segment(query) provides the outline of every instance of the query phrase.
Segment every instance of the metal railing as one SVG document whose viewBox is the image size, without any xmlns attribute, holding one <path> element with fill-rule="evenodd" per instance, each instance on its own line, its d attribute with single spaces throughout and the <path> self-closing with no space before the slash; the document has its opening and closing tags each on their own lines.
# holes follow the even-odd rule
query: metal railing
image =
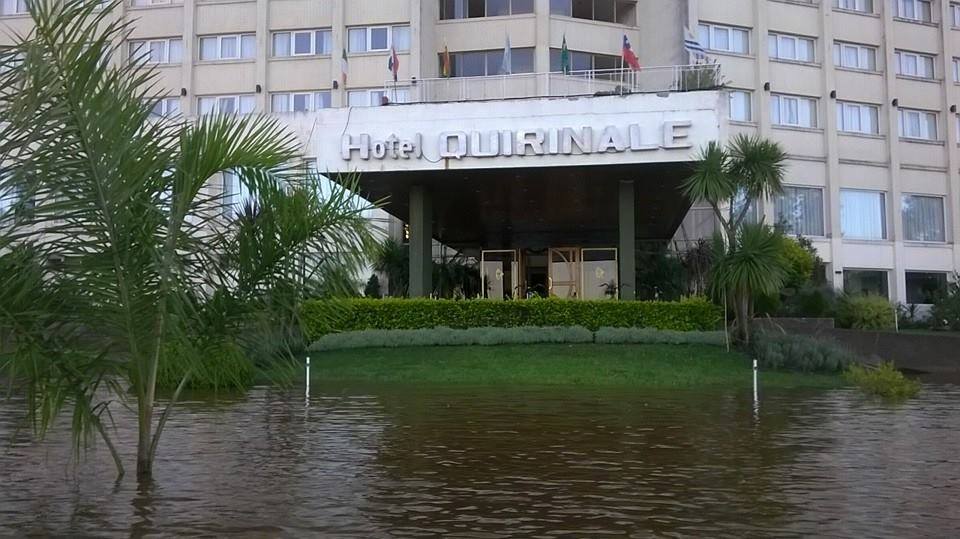
<svg viewBox="0 0 960 539">
<path fill-rule="evenodd" d="M 684 92 L 716 89 L 722 85 L 718 64 L 700 64 L 641 68 L 641 70 L 617 69 L 501 75 L 494 76 L 417 79 L 385 82 L 384 90 L 387 101 L 395 103 L 435 103 L 549 97 L 562 97 L 608 95 L 622 95 L 636 93 Z"/>
</svg>

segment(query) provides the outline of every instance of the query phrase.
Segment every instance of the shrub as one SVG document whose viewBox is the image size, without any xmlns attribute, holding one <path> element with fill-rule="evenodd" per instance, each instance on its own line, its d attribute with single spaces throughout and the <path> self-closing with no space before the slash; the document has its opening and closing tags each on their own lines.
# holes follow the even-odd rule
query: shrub
<svg viewBox="0 0 960 539">
<path fill-rule="evenodd" d="M 857 365 L 851 365 L 844 377 L 848 382 L 852 383 L 868 394 L 893 399 L 906 399 L 917 395 L 920 390 L 920 383 L 905 377 L 900 371 L 896 369 L 892 362 L 882 362 L 875 368 Z"/>
<path fill-rule="evenodd" d="M 224 343 L 212 345 L 204 349 L 202 361 L 188 361 L 188 352 L 185 347 L 170 346 L 159 363 L 157 377 L 157 387 L 167 389 L 176 389 L 189 366 L 194 365 L 187 387 L 194 389 L 246 389 L 253 385 L 255 376 L 254 364 L 239 347 L 233 344 Z"/>
<path fill-rule="evenodd" d="M 592 332 L 582 327 L 531 327 L 503 328 L 487 327 L 460 329 L 441 327 L 425 329 L 399 330 L 366 330 L 324 335 L 310 347 L 311 351 L 365 348 L 382 348 L 438 346 L 467 346 L 471 345 L 486 346 L 509 344 L 559 343 L 568 344 L 593 342 L 594 337 Z"/>
<path fill-rule="evenodd" d="M 956 275 L 951 282 L 948 282 L 946 291 L 938 295 L 932 307 L 930 314 L 932 326 L 936 327 L 945 328 L 953 330 L 960 330 L 960 275 Z"/>
<path fill-rule="evenodd" d="M 605 327 L 597 330 L 594 335 L 596 343 L 603 344 L 702 344 L 719 346 L 725 344 L 726 338 L 724 331 L 683 331 L 661 330 L 649 328 L 613 328 Z"/>
<path fill-rule="evenodd" d="M 328 333 L 374 329 L 422 329 L 445 327 L 461 329 L 475 327 L 558 327 L 581 326 L 593 330 L 603 327 L 647 327 L 680 331 L 702 331 L 716 329 L 721 319 L 721 308 L 702 298 L 692 298 L 674 302 L 651 302 L 587 301 L 552 299 L 511 300 L 507 301 L 472 300 L 467 301 L 391 298 L 380 300 L 359 299 L 307 301 L 302 307 L 301 316 L 305 331 L 312 341 Z"/>
<path fill-rule="evenodd" d="M 856 361 L 854 354 L 830 340 L 794 335 L 788 335 L 770 332 L 761 332 L 756 335 L 752 347 L 752 352 L 761 368 L 776 370 L 788 370 L 804 372 L 841 372 Z"/>
<path fill-rule="evenodd" d="M 848 295 L 841 298 L 837 306 L 836 320 L 839 327 L 864 330 L 886 330 L 895 328 L 895 313 L 893 305 L 885 298 L 878 296 L 864 296 Z"/>
</svg>

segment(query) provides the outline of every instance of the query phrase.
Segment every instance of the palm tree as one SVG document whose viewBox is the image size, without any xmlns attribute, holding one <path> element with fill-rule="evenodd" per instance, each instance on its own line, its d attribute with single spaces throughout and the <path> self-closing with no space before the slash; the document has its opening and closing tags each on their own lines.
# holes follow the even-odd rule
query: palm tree
<svg viewBox="0 0 960 539">
<path fill-rule="evenodd" d="M 707 202 L 713 209 L 722 230 L 721 245 L 714 249 L 714 255 L 724 257 L 716 261 L 712 271 L 712 289 L 718 293 L 725 293 L 734 300 L 734 309 L 739 338 L 745 342 L 749 342 L 749 320 L 752 315 L 752 296 L 767 289 L 766 285 L 777 281 L 783 258 L 769 256 L 768 248 L 778 243 L 778 235 L 769 230 L 766 237 L 758 231 L 764 225 L 746 226 L 754 201 L 780 194 L 783 190 L 784 171 L 787 154 L 777 142 L 742 134 L 737 136 L 725 147 L 715 142 L 709 143 L 700 153 L 692 175 L 682 183 L 681 190 L 690 200 Z M 771 282 L 763 282 L 763 275 L 752 273 L 756 271 L 768 273 Z M 750 248 L 741 255 L 739 250 Z M 741 238 L 748 230 L 750 235 Z"/>
<path fill-rule="evenodd" d="M 298 143 L 276 121 L 263 117 L 206 117 L 191 123 L 150 117 L 157 98 L 155 73 L 134 62 L 112 61 L 131 29 L 111 13 L 120 0 L 103 9 L 96 0 L 39 0 L 29 3 L 35 28 L 0 55 L 0 192 L 10 209 L 0 217 L 0 333 L 9 346 L 0 352 L 0 371 L 28 398 L 28 421 L 41 437 L 59 414 L 71 409 L 76 448 L 84 447 L 99 435 L 111 452 L 121 476 L 125 467 L 110 438 L 111 408 L 118 402 L 136 410 L 138 421 L 137 478 L 150 480 L 161 434 L 178 398 L 193 373 L 203 367 L 203 351 L 225 344 L 246 349 L 258 340 L 254 332 L 270 321 L 296 326 L 298 300 L 322 284 L 325 273 L 359 268 L 375 242 L 363 214 L 369 207 L 352 196 L 355 177 L 321 194 L 319 177 L 298 165 Z M 161 413 L 157 397 L 157 369 L 170 359 L 170 349 L 189 352 L 191 363 Z M 211 179 L 229 170 L 238 175 L 255 202 L 240 210 L 211 185 Z"/>
</svg>

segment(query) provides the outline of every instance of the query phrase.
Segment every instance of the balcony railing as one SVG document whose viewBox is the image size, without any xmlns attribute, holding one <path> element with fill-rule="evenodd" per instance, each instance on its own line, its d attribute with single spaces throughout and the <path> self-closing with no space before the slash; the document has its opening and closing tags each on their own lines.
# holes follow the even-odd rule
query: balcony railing
<svg viewBox="0 0 960 539">
<path fill-rule="evenodd" d="M 397 82 L 389 81 L 384 84 L 384 91 L 387 101 L 394 103 L 434 103 L 552 97 L 615 95 L 642 93 L 684 92 L 716 89 L 722 85 L 718 64 L 701 64 L 644 68 L 640 70 L 622 69 L 575 71 L 565 74 L 561 72 L 536 73 L 475 77 L 463 77 L 402 80 Z"/>
</svg>

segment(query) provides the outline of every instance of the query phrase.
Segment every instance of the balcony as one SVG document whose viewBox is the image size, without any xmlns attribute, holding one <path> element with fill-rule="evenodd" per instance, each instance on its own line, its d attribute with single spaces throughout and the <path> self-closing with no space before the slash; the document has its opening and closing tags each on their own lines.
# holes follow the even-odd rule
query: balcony
<svg viewBox="0 0 960 539">
<path fill-rule="evenodd" d="M 385 82 L 384 93 L 388 101 L 398 103 L 437 103 L 534 98 L 623 95 L 645 93 L 668 93 L 713 90 L 722 86 L 719 65 L 715 64 L 650 67 L 639 70 L 625 69 L 614 69 L 564 72 L 531 73 L 493 76 L 417 79 Z"/>
</svg>

